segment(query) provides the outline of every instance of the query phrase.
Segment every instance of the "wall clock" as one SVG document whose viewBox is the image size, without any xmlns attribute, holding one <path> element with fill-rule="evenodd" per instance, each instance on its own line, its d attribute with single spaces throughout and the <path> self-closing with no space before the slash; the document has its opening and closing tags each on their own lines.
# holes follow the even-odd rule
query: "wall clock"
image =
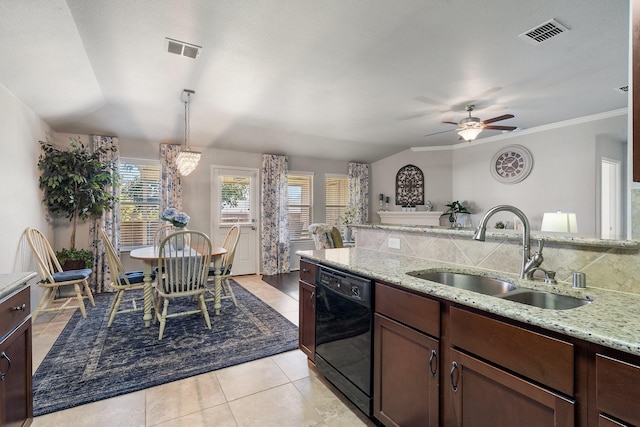
<svg viewBox="0 0 640 427">
<path fill-rule="evenodd" d="M 500 149 L 493 157 L 490 166 L 492 174 L 497 181 L 507 184 L 512 184 L 517 183 L 525 179 L 531 171 L 533 166 L 533 158 L 531 154 L 525 147 L 518 145 L 512 145 Z"/>
</svg>

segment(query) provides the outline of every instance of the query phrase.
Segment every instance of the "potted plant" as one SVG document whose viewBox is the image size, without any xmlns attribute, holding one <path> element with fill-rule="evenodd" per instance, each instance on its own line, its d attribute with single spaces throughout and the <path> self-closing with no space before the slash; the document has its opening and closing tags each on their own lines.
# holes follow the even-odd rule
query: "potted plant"
<svg viewBox="0 0 640 427">
<path fill-rule="evenodd" d="M 63 149 L 46 142 L 40 142 L 42 151 L 38 163 L 38 167 L 41 172 L 39 183 L 40 188 L 43 192 L 43 202 L 53 216 L 67 218 L 72 224 L 69 249 L 57 252 L 65 260 L 85 260 L 93 258 L 91 252 L 82 250 L 77 250 L 75 246 L 76 232 L 78 221 L 99 218 L 103 212 L 111 210 L 116 199 L 108 190 L 118 182 L 118 172 L 114 170 L 110 161 L 103 160 L 109 151 L 117 151 L 116 147 L 106 148 L 102 147 L 90 152 L 78 138 L 71 138 L 69 149 Z M 69 269 L 78 268 L 68 266 L 63 269 Z"/>
<path fill-rule="evenodd" d="M 470 213 L 467 207 L 463 206 L 459 201 L 454 201 L 445 205 L 448 209 L 441 214 L 441 216 L 447 216 L 452 228 L 462 227 L 458 222 L 458 215 L 462 213 L 464 214 L 468 214 Z"/>
</svg>

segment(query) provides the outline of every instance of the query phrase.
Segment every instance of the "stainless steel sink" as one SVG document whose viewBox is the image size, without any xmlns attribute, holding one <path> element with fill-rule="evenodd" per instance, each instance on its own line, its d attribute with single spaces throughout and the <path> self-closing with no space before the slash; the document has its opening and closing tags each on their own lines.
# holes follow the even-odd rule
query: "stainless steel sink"
<svg viewBox="0 0 640 427">
<path fill-rule="evenodd" d="M 406 274 L 419 278 L 458 288 L 472 291 L 488 295 L 500 295 L 518 289 L 515 285 L 511 283 L 497 279 L 481 276 L 461 273 L 437 271 L 413 271 Z"/>
<path fill-rule="evenodd" d="M 590 303 L 592 301 L 577 298 L 569 296 L 550 293 L 549 292 L 528 290 L 526 291 L 521 290 L 508 294 L 499 296 L 500 298 L 511 301 L 525 304 L 545 309 L 562 310 L 576 308 Z"/>
</svg>

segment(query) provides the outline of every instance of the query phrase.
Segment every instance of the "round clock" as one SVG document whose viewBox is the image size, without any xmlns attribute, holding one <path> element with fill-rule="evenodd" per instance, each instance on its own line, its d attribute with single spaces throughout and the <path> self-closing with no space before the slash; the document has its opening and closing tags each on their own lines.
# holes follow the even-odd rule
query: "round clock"
<svg viewBox="0 0 640 427">
<path fill-rule="evenodd" d="M 525 179 L 531 171 L 533 166 L 533 159 L 531 154 L 525 147 L 518 145 L 512 145 L 503 148 L 495 154 L 490 165 L 492 174 L 497 181 L 507 184 L 512 184 L 517 183 Z"/>
</svg>

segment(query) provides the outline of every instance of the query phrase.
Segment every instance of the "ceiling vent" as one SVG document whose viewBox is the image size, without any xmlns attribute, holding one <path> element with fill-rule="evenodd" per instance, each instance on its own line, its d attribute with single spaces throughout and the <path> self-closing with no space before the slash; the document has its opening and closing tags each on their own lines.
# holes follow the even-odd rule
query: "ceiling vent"
<svg viewBox="0 0 640 427">
<path fill-rule="evenodd" d="M 537 45 L 549 40 L 565 32 L 569 31 L 569 29 L 558 22 L 554 19 L 552 19 L 527 31 L 517 36 L 533 44 Z"/>
<path fill-rule="evenodd" d="M 627 94 L 629 90 L 628 85 L 626 85 L 613 89 L 616 90 L 618 92 L 625 94 Z"/>
<path fill-rule="evenodd" d="M 167 37 L 165 40 L 165 47 L 167 52 L 187 57 L 194 59 L 197 59 L 200 54 L 202 47 L 197 45 L 192 44 L 169 38 Z"/>
</svg>

